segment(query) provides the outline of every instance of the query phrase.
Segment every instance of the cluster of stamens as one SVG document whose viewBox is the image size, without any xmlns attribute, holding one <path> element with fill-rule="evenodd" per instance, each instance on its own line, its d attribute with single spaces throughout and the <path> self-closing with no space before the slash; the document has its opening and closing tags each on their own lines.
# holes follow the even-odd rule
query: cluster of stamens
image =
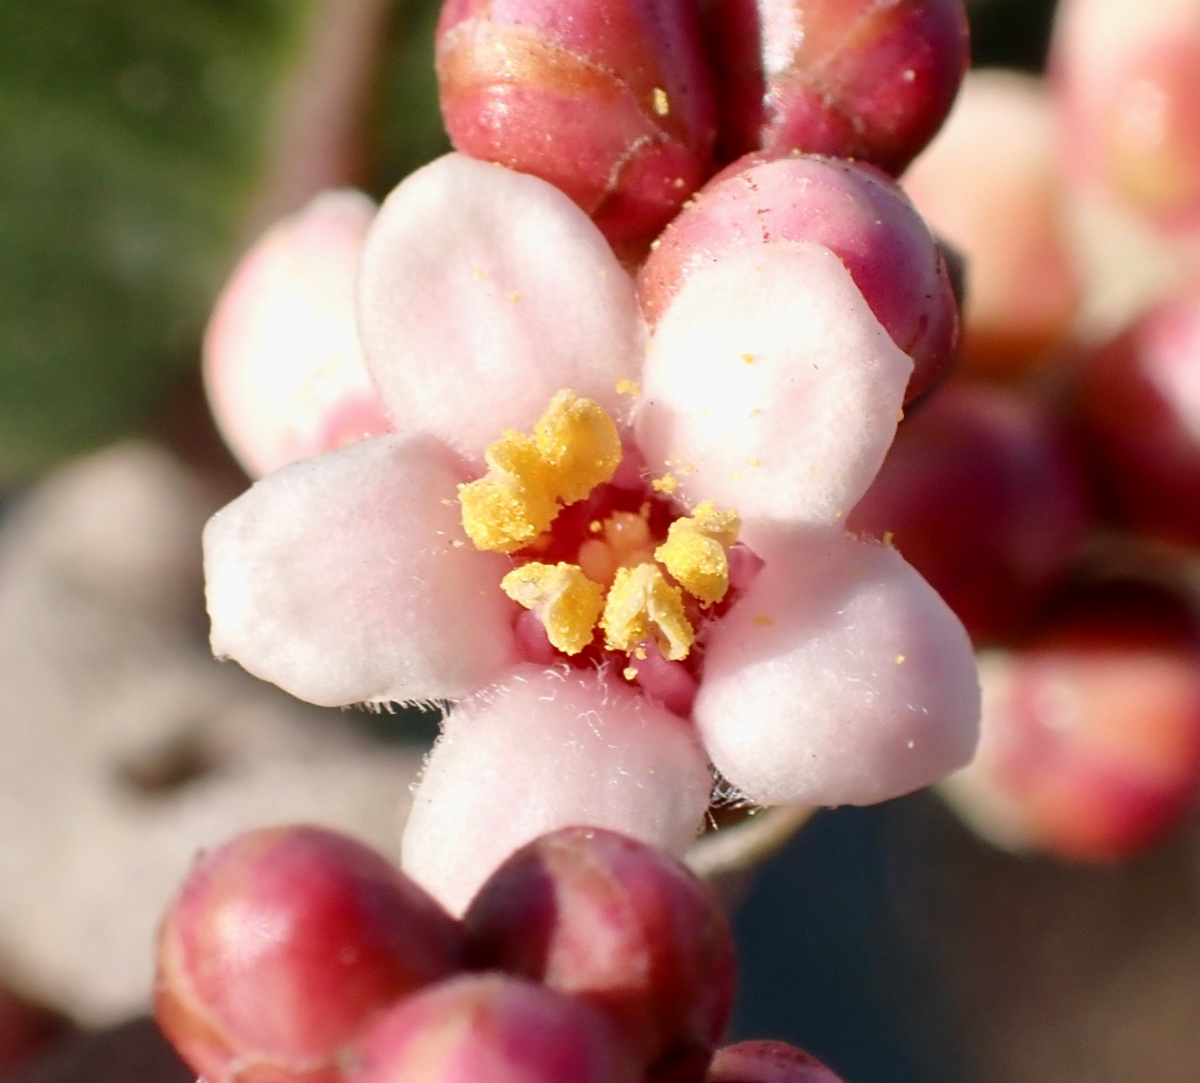
<svg viewBox="0 0 1200 1083">
<path fill-rule="evenodd" d="M 650 525 L 649 502 L 635 511 L 618 511 L 589 523 L 573 562 L 543 563 L 537 559 L 553 543 L 550 529 L 561 509 L 585 499 L 598 487 L 612 481 L 623 456 L 618 427 L 601 406 L 566 389 L 555 396 L 530 437 L 511 430 L 486 450 L 487 476 L 459 488 L 464 530 L 478 549 L 511 554 L 520 562 L 500 583 L 506 595 L 539 617 L 551 645 L 566 655 L 576 655 L 591 644 L 599 627 L 607 648 L 644 658 L 644 643 L 653 640 L 667 659 L 680 662 L 689 655 L 697 634 L 687 613 L 686 594 L 705 609 L 724 600 L 730 586 L 729 549 L 735 544 L 740 525 L 737 514 L 704 503 L 670 523 L 665 536 L 656 539 Z"/>
</svg>

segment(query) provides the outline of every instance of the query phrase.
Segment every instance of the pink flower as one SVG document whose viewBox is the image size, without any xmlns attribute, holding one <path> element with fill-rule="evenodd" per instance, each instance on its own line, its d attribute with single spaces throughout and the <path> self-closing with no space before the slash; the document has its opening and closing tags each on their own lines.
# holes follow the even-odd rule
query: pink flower
<svg viewBox="0 0 1200 1083">
<path fill-rule="evenodd" d="M 213 518 L 204 535 L 213 650 L 304 699 L 323 704 L 456 700 L 428 763 L 403 840 L 403 867 L 451 908 L 460 911 L 493 868 L 518 846 L 558 826 L 590 822 L 680 852 L 699 829 L 711 788 L 710 762 L 752 802 L 812 804 L 873 803 L 925 785 L 971 758 L 980 702 L 970 642 L 946 605 L 891 547 L 847 536 L 840 524 L 872 480 L 893 438 L 912 364 L 883 330 L 837 257 L 817 243 L 775 243 L 735 252 L 690 276 L 648 336 L 631 281 L 594 225 L 565 195 L 541 180 L 453 154 L 411 175 L 386 201 L 366 240 L 358 281 L 359 338 L 396 431 L 288 466 L 267 477 Z M 718 579 L 718 587 L 682 586 L 692 574 Z M 678 531 L 678 563 L 663 555 Z"/>
</svg>

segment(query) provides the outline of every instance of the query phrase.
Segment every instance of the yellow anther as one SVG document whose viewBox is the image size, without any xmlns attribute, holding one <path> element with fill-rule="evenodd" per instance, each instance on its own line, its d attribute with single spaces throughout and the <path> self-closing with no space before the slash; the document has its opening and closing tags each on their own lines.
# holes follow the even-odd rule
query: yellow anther
<svg viewBox="0 0 1200 1083">
<path fill-rule="evenodd" d="M 578 566 L 566 563 L 551 565 L 533 562 L 512 570 L 501 580 L 501 587 L 506 595 L 527 609 L 534 611 L 541 620 L 551 644 L 568 655 L 577 654 L 591 642 L 596 624 L 604 608 L 603 588 L 585 576 Z"/>
<path fill-rule="evenodd" d="M 693 629 L 684 612 L 681 590 L 667 583 L 658 567 L 650 563 L 619 569 L 606 601 L 600 623 L 609 649 L 633 651 L 639 643 L 653 635 L 667 658 L 675 660 L 686 658 L 695 637 Z"/>
<path fill-rule="evenodd" d="M 553 475 L 557 496 L 567 505 L 587 497 L 594 487 L 611 479 L 622 457 L 619 433 L 614 422 L 600 405 L 590 400 L 577 397 L 573 391 L 565 390 L 556 394 L 534 430 L 537 448 Z"/>
<path fill-rule="evenodd" d="M 626 394 L 635 397 L 640 397 L 641 390 L 638 384 L 622 377 L 615 386 L 615 389 L 618 394 Z"/>
<path fill-rule="evenodd" d="M 656 549 L 655 556 L 686 591 L 706 605 L 721 601 L 729 589 L 729 569 L 727 549 L 736 542 L 740 521 L 736 512 L 718 512 L 713 504 L 707 502 L 698 506 L 690 517 L 682 518 L 671 524 L 666 541 Z"/>
<path fill-rule="evenodd" d="M 653 102 L 653 107 L 657 115 L 661 117 L 666 117 L 670 112 L 670 103 L 669 98 L 665 90 L 659 87 L 654 87 L 652 96 Z"/>
<path fill-rule="evenodd" d="M 562 504 L 571 504 L 587 496 L 596 485 L 609 481 L 621 459 L 620 439 L 615 425 L 601 406 L 568 390 L 557 393 L 537 425 L 533 438 L 511 430 L 487 449 L 486 458 L 489 469 L 486 477 L 458 488 L 465 530 L 478 549 L 511 553 L 528 545 L 549 528 Z"/>
<path fill-rule="evenodd" d="M 489 447 L 486 454 L 489 472 L 486 478 L 458 487 L 464 529 L 477 548 L 490 551 L 512 552 L 524 547 L 549 528 L 558 512 L 551 474 L 533 439 L 509 430 L 503 438 Z"/>
</svg>

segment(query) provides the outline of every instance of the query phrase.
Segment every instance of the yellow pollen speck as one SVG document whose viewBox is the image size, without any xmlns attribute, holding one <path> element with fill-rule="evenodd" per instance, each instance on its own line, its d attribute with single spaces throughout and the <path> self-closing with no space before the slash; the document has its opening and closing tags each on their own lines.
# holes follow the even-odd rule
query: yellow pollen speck
<svg viewBox="0 0 1200 1083">
<path fill-rule="evenodd" d="M 762 413 L 762 408 L 756 408 L 751 412 L 751 416 L 754 417 L 760 416 Z"/>
<path fill-rule="evenodd" d="M 591 533 L 597 534 L 603 531 L 603 525 L 601 521 L 597 520 L 592 520 L 589 524 L 588 528 Z"/>
<path fill-rule="evenodd" d="M 451 543 L 453 547 L 458 548 L 464 547 L 465 543 L 462 539 L 453 539 Z"/>
<path fill-rule="evenodd" d="M 756 457 L 748 460 L 748 465 L 752 467 L 757 467 L 761 466 L 761 460 Z"/>
<path fill-rule="evenodd" d="M 621 460 L 620 438 L 614 423 L 602 407 L 567 390 L 557 393 L 530 436 L 509 430 L 486 450 L 487 476 L 458 488 L 464 529 L 478 549 L 510 553 L 527 546 L 547 530 L 558 514 L 558 501 L 568 505 L 586 497 L 594 487 L 611 479 Z"/>
<path fill-rule="evenodd" d="M 673 185 L 676 189 L 681 189 L 685 187 L 686 182 L 684 178 L 680 177 L 674 180 Z"/>
<path fill-rule="evenodd" d="M 896 418 L 897 423 L 903 422 L 905 415 L 904 411 L 902 408 L 898 410 Z"/>
<path fill-rule="evenodd" d="M 681 590 L 667 583 L 660 569 L 655 564 L 647 563 L 635 567 L 619 569 L 606 601 L 600 622 L 608 648 L 629 652 L 653 634 L 667 658 L 678 661 L 687 657 L 695 637 L 694 631 L 684 612 Z"/>
<path fill-rule="evenodd" d="M 897 665 L 904 663 L 906 659 L 904 655 L 897 655 L 894 660 Z"/>
<path fill-rule="evenodd" d="M 633 652 L 632 657 L 638 660 L 645 660 L 647 656 L 645 648 L 641 646 L 637 646 Z"/>
<path fill-rule="evenodd" d="M 884 533 L 882 540 L 885 546 L 889 547 L 893 547 L 894 533 L 890 531 Z"/>
<path fill-rule="evenodd" d="M 669 528 L 667 540 L 655 550 L 655 556 L 685 590 L 706 605 L 721 601 L 729 589 L 728 548 L 734 544 L 741 524 L 737 512 L 718 512 L 712 503 L 706 502 L 697 507 L 691 516 L 676 520 Z"/>
<path fill-rule="evenodd" d="M 515 303 L 519 303 L 522 299 L 522 294 L 518 291 L 514 291 L 509 294 L 508 298 L 510 302 Z"/>
<path fill-rule="evenodd" d="M 446 506 L 450 506 L 454 504 L 454 501 L 448 498 L 441 499 L 442 504 Z"/>
<path fill-rule="evenodd" d="M 748 365 L 753 364 L 755 358 L 754 354 L 750 353 L 743 353 L 741 356 L 744 363 Z"/>
<path fill-rule="evenodd" d="M 678 481 L 672 474 L 666 474 L 661 478 L 655 479 L 651 482 L 651 486 L 655 491 L 666 494 L 674 493 L 678 487 Z"/>
<path fill-rule="evenodd" d="M 652 251 L 656 250 L 660 247 L 661 243 L 661 238 L 657 238 L 651 242 L 650 247 Z"/>
<path fill-rule="evenodd" d="M 762 626 L 764 627 L 771 626 L 775 623 L 769 615 L 761 614 L 753 618 L 752 623 L 758 626 Z"/>
<path fill-rule="evenodd" d="M 566 563 L 551 565 L 533 562 L 515 569 L 503 578 L 500 585 L 506 595 L 527 609 L 534 611 L 542 621 L 551 645 L 569 655 L 577 654 L 591 642 L 596 624 L 604 608 L 603 587 L 587 578 L 578 566 Z"/>
<path fill-rule="evenodd" d="M 633 681 L 637 676 L 639 671 L 631 666 L 625 668 L 622 672 L 623 677 L 628 681 Z"/>
<path fill-rule="evenodd" d="M 653 106 L 657 115 L 661 117 L 666 117 L 670 111 L 670 104 L 668 96 L 664 89 L 655 86 L 653 93 Z"/>
<path fill-rule="evenodd" d="M 477 267 L 473 269 L 473 275 L 477 280 L 481 280 L 485 277 L 485 273 L 483 269 Z"/>
<path fill-rule="evenodd" d="M 638 384 L 627 379 L 622 379 L 617 382 L 615 389 L 618 394 L 627 394 L 633 397 L 637 397 L 641 395 L 641 390 Z"/>
</svg>

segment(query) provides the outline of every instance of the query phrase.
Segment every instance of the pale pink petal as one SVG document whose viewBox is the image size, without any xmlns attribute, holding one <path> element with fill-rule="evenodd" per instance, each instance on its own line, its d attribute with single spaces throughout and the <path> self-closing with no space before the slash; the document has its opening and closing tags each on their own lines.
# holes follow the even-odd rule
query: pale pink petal
<svg viewBox="0 0 1200 1083">
<path fill-rule="evenodd" d="M 641 326 L 632 283 L 593 223 L 564 195 L 545 181 L 453 153 L 412 174 L 389 196 L 367 238 L 359 281 L 360 328 L 368 361 L 398 427 L 420 426 L 474 459 L 507 428 L 530 430 L 556 391 L 567 388 L 619 411 L 618 380 L 635 378 L 640 364 Z"/>
<path fill-rule="evenodd" d="M 463 697 L 504 672 L 514 659 L 513 606 L 498 588 L 509 561 L 464 545 L 455 492 L 463 472 L 453 454 L 429 437 L 406 439 L 393 435 L 363 442 L 283 468 L 265 478 L 211 519 L 204 533 L 205 569 L 213 651 L 302 699 L 324 705 Z"/>
<path fill-rule="evenodd" d="M 711 631 L 694 717 L 713 764 L 752 800 L 767 804 L 867 804 L 891 798 L 928 784 L 971 759 L 978 735 L 980 691 L 970 643 L 959 621 L 926 582 L 891 548 L 831 531 L 778 536 L 763 546 L 764 567 L 750 589 Z"/>
<path fill-rule="evenodd" d="M 207 329 L 204 346 L 204 378 L 213 413 L 227 444 L 251 476 L 260 476 L 291 462 L 364 437 L 383 434 L 389 427 L 365 364 L 355 328 L 354 279 L 365 234 L 376 213 L 373 201 L 353 190 L 323 193 L 302 212 L 275 225 L 244 257 L 221 295 Z"/>
<path fill-rule="evenodd" d="M 454 913 L 461 913 L 487 876 L 515 849 L 548 831 L 571 825 L 592 825 L 617 830 L 680 855 L 699 831 L 712 784 L 707 762 L 689 725 L 614 677 L 598 672 L 524 665 L 496 687 L 454 708 L 429 758 L 405 829 L 401 866 Z"/>
<path fill-rule="evenodd" d="M 840 260 L 819 244 L 781 242 L 733 252 L 714 264 L 692 274 L 664 313 L 648 351 L 637 429 L 638 441 L 652 469 L 672 472 L 678 479 L 680 495 L 689 503 L 706 500 L 737 509 L 748 526 L 744 535 L 753 544 L 756 520 L 833 524 L 842 519 L 870 484 L 894 436 L 912 363 L 877 322 Z"/>
</svg>

